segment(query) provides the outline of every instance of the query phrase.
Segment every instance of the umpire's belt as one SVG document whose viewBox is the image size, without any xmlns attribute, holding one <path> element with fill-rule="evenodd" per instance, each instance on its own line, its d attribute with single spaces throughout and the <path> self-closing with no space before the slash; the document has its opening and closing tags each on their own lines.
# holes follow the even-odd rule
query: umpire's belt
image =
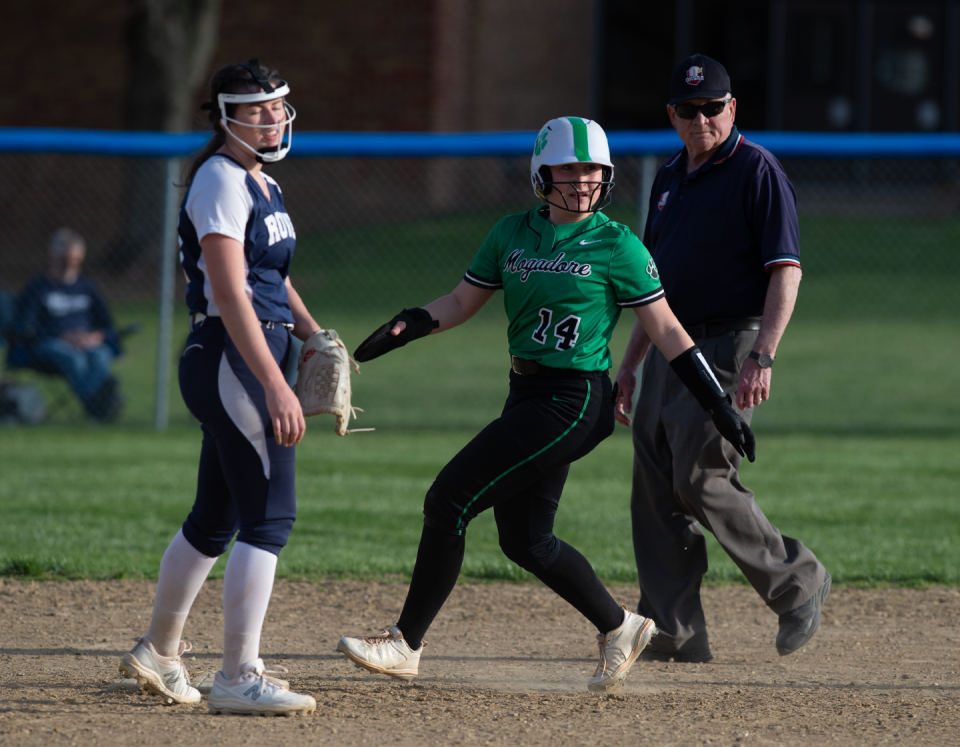
<svg viewBox="0 0 960 747">
<path fill-rule="evenodd" d="M 513 372 L 521 376 L 536 376 L 550 378 L 591 378 L 603 372 L 597 371 L 587 371 L 576 369 L 563 369 L 547 367 L 532 361 L 524 359 L 511 355 L 511 368 Z"/>
<path fill-rule="evenodd" d="M 762 317 L 751 317 L 725 318 L 710 320 L 697 324 L 682 324 L 684 330 L 693 338 L 700 338 L 718 336 L 728 332 L 745 331 L 757 331 L 761 329 Z"/>
</svg>

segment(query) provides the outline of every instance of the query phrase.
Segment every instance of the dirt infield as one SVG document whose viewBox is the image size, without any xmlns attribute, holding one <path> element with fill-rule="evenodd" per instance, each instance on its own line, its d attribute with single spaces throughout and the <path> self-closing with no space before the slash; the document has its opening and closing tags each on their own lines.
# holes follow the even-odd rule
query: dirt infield
<svg viewBox="0 0 960 747">
<path fill-rule="evenodd" d="M 710 664 L 638 663 L 623 686 L 602 697 L 585 691 L 597 661 L 595 630 L 541 585 L 459 585 L 429 634 L 419 679 L 411 685 L 356 670 L 333 651 L 339 635 L 372 631 L 397 618 L 407 587 L 380 583 L 340 582 L 321 585 L 279 582 L 267 617 L 262 646 L 265 662 L 286 665 L 293 688 L 316 696 L 318 712 L 303 718 L 262 718 L 209 715 L 206 706 L 161 706 L 156 699 L 118 685 L 117 662 L 135 636 L 146 632 L 154 585 L 143 582 L 0 582 L 0 745 L 218 745 L 222 744 L 439 745 L 672 745 L 960 744 L 960 589 L 866 590 L 835 588 L 825 606 L 823 627 L 802 652 L 780 659 L 773 645 L 777 621 L 749 588 L 731 587 L 703 591 L 716 659 Z M 222 629 L 219 582 L 207 583 L 185 631 L 195 648 L 186 660 L 192 674 L 218 668 Z M 615 588 L 614 595 L 628 605 L 637 602 L 634 588 Z"/>
</svg>

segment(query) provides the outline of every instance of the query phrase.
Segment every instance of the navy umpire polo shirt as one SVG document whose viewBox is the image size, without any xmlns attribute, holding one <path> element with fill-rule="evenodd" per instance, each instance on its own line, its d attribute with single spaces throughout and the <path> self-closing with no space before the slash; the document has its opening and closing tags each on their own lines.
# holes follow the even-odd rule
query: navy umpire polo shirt
<svg viewBox="0 0 960 747">
<path fill-rule="evenodd" d="M 654 257 L 669 305 L 682 324 L 695 324 L 715 319 L 762 315 L 771 269 L 782 264 L 800 267 L 796 193 L 777 159 L 765 149 L 745 139 L 735 128 L 711 160 L 690 175 L 686 174 L 687 154 L 685 148 L 666 162 L 659 171 L 651 191 L 649 212 L 642 241 Z"/>
</svg>

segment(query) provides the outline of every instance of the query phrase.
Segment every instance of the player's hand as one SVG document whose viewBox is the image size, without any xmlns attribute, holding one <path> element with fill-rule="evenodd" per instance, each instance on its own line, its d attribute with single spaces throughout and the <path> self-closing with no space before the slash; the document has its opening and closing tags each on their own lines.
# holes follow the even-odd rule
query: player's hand
<svg viewBox="0 0 960 747">
<path fill-rule="evenodd" d="M 616 383 L 618 390 L 615 403 L 614 415 L 617 422 L 628 427 L 632 424 L 632 419 L 628 416 L 632 409 L 632 401 L 637 382 L 636 371 L 628 367 L 621 366 L 616 379 Z"/>
<path fill-rule="evenodd" d="M 754 462 L 756 441 L 753 433 L 749 426 L 730 404 L 730 399 L 727 395 L 725 400 L 714 406 L 710 411 L 713 421 L 721 435 L 732 444 L 741 457 L 746 456 L 750 462 Z"/>
<path fill-rule="evenodd" d="M 267 408 L 271 418 L 271 424 L 274 438 L 277 444 L 286 447 L 293 446 L 301 441 L 305 433 L 306 425 L 301 405 L 296 395 L 286 382 L 282 381 L 275 386 L 265 388 Z"/>
<path fill-rule="evenodd" d="M 103 333 L 98 331 L 89 331 L 77 329 L 72 329 L 62 334 L 61 339 L 73 346 L 81 350 L 87 350 L 98 346 L 104 342 L 105 337 Z"/>
<path fill-rule="evenodd" d="M 751 358 L 747 358 L 742 366 L 736 393 L 736 404 L 741 411 L 750 407 L 759 406 L 761 402 L 769 399 L 772 375 L 770 368 L 761 368 L 757 362 Z"/>
<path fill-rule="evenodd" d="M 365 340 L 359 345 L 352 357 L 358 362 L 366 362 L 405 345 L 410 342 L 425 336 L 438 327 L 439 323 L 424 309 L 418 307 L 403 310 L 388 322 L 377 329 Z"/>
</svg>

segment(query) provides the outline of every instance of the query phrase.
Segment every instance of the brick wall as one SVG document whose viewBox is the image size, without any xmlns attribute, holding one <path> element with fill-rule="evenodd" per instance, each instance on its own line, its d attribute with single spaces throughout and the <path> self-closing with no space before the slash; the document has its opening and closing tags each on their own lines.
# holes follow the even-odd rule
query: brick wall
<svg viewBox="0 0 960 747">
<path fill-rule="evenodd" d="M 226 0 L 222 10 L 219 38 L 210 73 L 222 64 L 257 57 L 279 69 L 292 86 L 291 101 L 298 111 L 297 130 L 381 131 L 535 129 L 551 117 L 567 114 L 588 115 L 594 1 L 566 0 L 366 0 L 362 3 Z M 0 126 L 25 126 L 124 129 L 124 96 L 128 81 L 126 29 L 133 0 L 37 0 L 8 4 L 3 13 L 4 44 L 0 47 L 0 65 L 7 74 L 0 103 Z M 197 91 L 196 105 L 206 99 L 206 91 Z"/>
<path fill-rule="evenodd" d="M 129 14 L 124 3 L 107 0 L 33 0 L 5 3 L 0 19 L 3 41 L 0 45 L 0 68 L 4 71 L 0 107 L 0 126 L 75 127 L 109 129 L 123 129 L 124 93 L 127 81 L 126 70 L 125 27 Z"/>
<path fill-rule="evenodd" d="M 549 118 L 566 115 L 589 116 L 594 0 L 365 0 L 361 3 L 290 0 L 224 0 L 217 46 L 209 73 L 223 64 L 256 57 L 277 68 L 292 86 L 291 102 L 297 109 L 296 131 L 403 131 L 536 130 Z M 143 207 L 136 216 L 128 198 L 136 171 L 150 166 L 146 161 L 60 155 L 0 156 L 0 199 L 8 208 L 5 218 L 8 239 L 0 242 L 0 282 L 13 288 L 46 266 L 45 245 L 51 232 L 65 223 L 81 231 L 88 239 L 88 264 L 116 298 L 117 289 L 153 293 L 161 204 Z M 134 0 L 33 0 L 6 4 L 0 22 L 5 35 L 0 50 L 0 69 L 6 71 L 0 102 L 0 126 L 125 129 L 124 108 L 128 80 L 126 31 Z M 398 165 L 375 161 L 358 162 L 347 177 L 349 200 L 367 206 L 369 221 L 397 196 L 384 192 L 377 174 L 390 168 L 406 168 L 418 211 L 463 208 L 485 179 L 527 195 L 525 166 L 505 177 L 498 172 L 444 159 Z M 140 260 L 115 277 L 106 261 L 131 217 L 146 227 L 151 239 Z M 277 170 L 277 176 L 309 167 L 292 159 Z M 307 232 L 315 228 L 304 213 L 297 227 Z M 196 106 L 206 99 L 206 91 L 197 91 Z"/>
<path fill-rule="evenodd" d="M 279 69 L 292 85 L 291 101 L 298 110 L 298 130 L 428 130 L 429 126 L 433 0 L 365 0 L 360 4 L 326 2 L 227 0 L 222 10 L 219 39 L 210 73 L 222 64 L 258 57 Z M 0 105 L 0 126 L 25 126 L 124 129 L 124 93 L 127 85 L 125 32 L 130 13 L 128 3 L 106 0 L 37 0 L 11 3 L 3 12 L 4 43 L 0 47 L 0 64 L 7 73 Z M 197 106 L 207 97 L 202 90 L 196 95 Z"/>
</svg>

